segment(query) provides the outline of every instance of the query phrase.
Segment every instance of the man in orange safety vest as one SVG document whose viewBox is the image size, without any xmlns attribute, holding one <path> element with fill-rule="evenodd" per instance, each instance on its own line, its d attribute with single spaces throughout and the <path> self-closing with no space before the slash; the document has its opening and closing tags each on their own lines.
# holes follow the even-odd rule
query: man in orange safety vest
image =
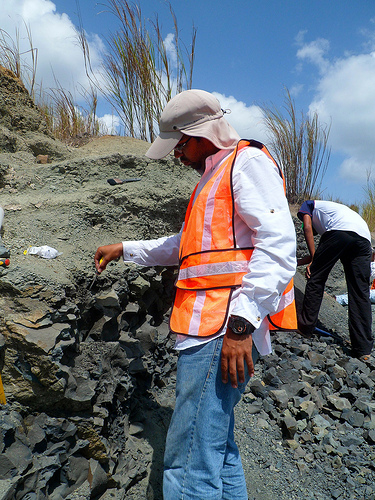
<svg viewBox="0 0 375 500">
<path fill-rule="evenodd" d="M 200 172 L 201 177 L 191 197 L 183 226 L 179 234 L 154 240 L 122 242 L 99 247 L 95 255 L 96 270 L 101 273 L 110 261 L 122 256 L 125 262 L 134 262 L 140 265 L 179 266 L 175 297 L 170 318 L 170 331 L 176 334 L 176 348 L 179 352 L 176 387 L 176 403 L 167 437 L 164 464 L 163 492 L 165 500 L 216 498 L 248 499 L 246 485 L 239 452 L 234 440 L 234 407 L 240 399 L 250 377 L 254 375 L 254 364 L 259 356 L 272 353 L 269 329 L 297 329 L 292 277 L 296 269 L 296 245 L 295 232 L 284 191 L 284 183 L 281 171 L 263 144 L 253 140 L 242 140 L 225 118 L 219 102 L 212 94 L 201 90 L 187 90 L 171 99 L 160 116 L 160 133 L 145 155 L 156 161 L 172 152 L 183 164 Z"/>
</svg>

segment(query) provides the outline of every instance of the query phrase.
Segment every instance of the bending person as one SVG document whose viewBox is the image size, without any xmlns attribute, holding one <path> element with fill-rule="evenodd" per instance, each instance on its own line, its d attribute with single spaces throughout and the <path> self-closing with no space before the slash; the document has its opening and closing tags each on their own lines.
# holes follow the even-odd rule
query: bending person
<svg viewBox="0 0 375 500">
<path fill-rule="evenodd" d="M 335 263 L 340 260 L 343 264 L 348 291 L 349 330 L 353 357 L 368 359 L 373 347 L 371 302 L 369 297 L 370 267 L 372 256 L 371 237 L 369 229 L 366 223 L 360 215 L 346 206 L 335 202 L 316 200 L 308 200 L 303 203 L 298 212 L 298 218 L 303 221 L 304 234 L 310 255 L 298 260 L 298 265 L 308 264 L 306 270 L 307 281 L 302 310 L 298 318 L 298 330 L 305 337 L 312 337 L 318 320 L 318 316 L 323 296 L 325 284 L 329 274 Z M 315 252 L 314 234 L 321 234 L 319 245 Z"/>
</svg>

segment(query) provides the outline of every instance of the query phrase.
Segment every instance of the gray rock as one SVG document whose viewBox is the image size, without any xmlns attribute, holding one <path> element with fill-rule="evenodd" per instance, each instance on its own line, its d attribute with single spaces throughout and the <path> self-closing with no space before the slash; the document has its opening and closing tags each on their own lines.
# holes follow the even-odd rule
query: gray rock
<svg viewBox="0 0 375 500">
<path fill-rule="evenodd" d="M 312 421 L 315 426 L 319 428 L 323 428 L 325 429 L 331 426 L 331 423 L 321 415 L 315 415 L 317 416 L 313 417 Z"/>
<path fill-rule="evenodd" d="M 88 481 L 90 485 L 91 491 L 91 496 L 96 497 L 100 495 L 106 491 L 108 482 L 108 478 L 107 474 L 103 468 L 100 463 L 92 459 L 91 459 L 89 463 Z"/>
<path fill-rule="evenodd" d="M 32 452 L 30 448 L 24 444 L 17 440 L 9 446 L 6 450 L 5 454 L 5 458 L 9 460 L 13 465 L 14 470 L 21 474 L 25 471 L 32 462 Z M 2 470 L 1 466 L 0 470 Z"/>
<path fill-rule="evenodd" d="M 11 479 L 4 480 L 0 479 L 0 500 L 9 500 L 13 498 L 14 498 L 16 485 L 20 477 L 14 477 Z M 0 460 L 1 462 L 1 457 Z"/>
<path fill-rule="evenodd" d="M 327 397 L 327 401 L 335 408 L 340 411 L 342 411 L 345 409 L 351 409 L 351 405 L 349 401 L 345 398 L 342 398 L 336 395 L 328 395 Z"/>
<path fill-rule="evenodd" d="M 262 402 L 260 401 L 254 401 L 254 402 L 247 405 L 247 407 L 249 414 L 256 414 L 261 412 L 262 408 Z"/>
<path fill-rule="evenodd" d="M 304 419 L 308 418 L 310 419 L 318 413 L 318 409 L 316 405 L 313 401 L 304 401 L 299 404 L 297 411 L 298 411 L 297 416 L 298 414 L 299 419 Z"/>
<path fill-rule="evenodd" d="M 91 488 L 89 483 L 87 479 L 86 481 L 79 486 L 71 493 L 66 496 L 66 500 L 90 500 L 91 498 Z"/>
<path fill-rule="evenodd" d="M 3 480 L 10 479 L 16 475 L 17 473 L 17 468 L 16 466 L 9 457 L 4 454 L 0 454 L 0 480 Z"/>
<path fill-rule="evenodd" d="M 269 391 L 265 386 L 260 380 L 251 380 L 250 382 L 250 386 L 251 390 L 255 396 L 263 398 L 267 397 Z"/>
<path fill-rule="evenodd" d="M 297 422 L 294 417 L 291 416 L 289 412 L 286 412 L 285 416 L 281 418 L 281 423 L 284 430 L 286 434 L 289 439 L 293 439 L 294 436 L 297 431 Z"/>
<path fill-rule="evenodd" d="M 363 439 L 353 434 L 348 434 L 339 438 L 342 444 L 346 447 L 357 446 L 361 445 L 363 443 Z"/>
<path fill-rule="evenodd" d="M 341 418 L 350 424 L 351 426 L 356 427 L 362 427 L 364 423 L 364 415 L 361 413 L 354 411 L 355 410 L 344 408 L 341 414 Z"/>
<path fill-rule="evenodd" d="M 97 307 L 105 310 L 108 309 L 116 309 L 120 310 L 121 309 L 120 305 L 119 298 L 116 292 L 112 289 L 113 290 L 108 291 L 105 293 L 99 294 L 95 296 L 95 300 L 96 304 Z"/>
<path fill-rule="evenodd" d="M 283 389 L 279 390 L 273 390 L 270 390 L 269 395 L 275 403 L 276 404 L 278 408 L 282 409 L 286 408 L 288 403 L 289 399 L 288 393 Z"/>
</svg>

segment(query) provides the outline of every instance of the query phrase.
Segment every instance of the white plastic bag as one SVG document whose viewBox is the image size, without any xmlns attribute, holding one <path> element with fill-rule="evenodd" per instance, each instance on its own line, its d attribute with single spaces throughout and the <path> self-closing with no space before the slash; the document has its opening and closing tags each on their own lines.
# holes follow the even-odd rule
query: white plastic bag
<svg viewBox="0 0 375 500">
<path fill-rule="evenodd" d="M 347 293 L 345 294 L 336 296 L 336 301 L 342 305 L 346 306 L 347 304 L 348 306 L 348 295 Z M 370 301 L 370 302 L 374 304 L 375 302 L 375 289 L 371 289 L 370 291 L 369 289 Z"/>
<path fill-rule="evenodd" d="M 348 305 L 348 294 L 346 293 L 347 294 L 338 295 L 335 297 L 337 302 L 342 305 L 344 306 Z"/>
<path fill-rule="evenodd" d="M 37 255 L 43 258 L 50 259 L 56 258 L 58 256 L 62 254 L 62 252 L 59 252 L 55 249 L 51 247 L 45 245 L 40 247 L 30 246 L 24 253 L 25 255 L 29 254 L 33 255 Z"/>
</svg>

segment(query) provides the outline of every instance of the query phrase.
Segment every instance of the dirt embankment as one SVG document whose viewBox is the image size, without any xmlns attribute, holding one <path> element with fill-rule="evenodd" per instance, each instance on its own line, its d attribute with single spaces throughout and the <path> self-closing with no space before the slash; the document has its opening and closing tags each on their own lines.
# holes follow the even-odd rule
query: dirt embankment
<svg viewBox="0 0 375 500">
<path fill-rule="evenodd" d="M 144 157 L 148 145 L 140 140 L 117 137 L 101 137 L 79 148 L 69 148 L 49 136 L 41 118 L 21 83 L 0 68 L 0 204 L 5 210 L 2 244 L 10 250 L 10 267 L 0 269 L 0 369 L 8 401 L 0 413 L 0 499 L 23 498 L 53 499 L 161 499 L 162 458 L 165 437 L 174 402 L 176 355 L 168 330 L 168 315 L 173 293 L 174 270 L 138 267 L 114 261 L 94 282 L 93 256 L 97 246 L 118 241 L 157 237 L 179 231 L 188 200 L 198 176 L 171 158 L 155 162 Z M 337 265 L 330 279 L 320 316 L 321 326 L 335 335 L 306 341 L 288 331 L 273 336 L 274 354 L 261 360 L 245 395 L 237 409 L 237 440 L 242 454 L 250 499 L 264 500 L 281 499 L 317 500 L 375 498 L 374 474 L 375 413 L 374 409 L 375 363 L 364 364 L 350 358 L 347 347 L 336 335 L 347 338 L 347 310 L 335 302 L 333 295 L 346 291 L 341 267 Z M 24 253 L 29 246 L 52 246 L 62 255 L 50 260 Z M 303 295 L 304 277 L 296 275 L 296 293 L 299 304 Z M 140 178 L 135 182 L 111 185 L 107 178 Z M 305 251 L 300 224 L 296 224 L 299 254 Z M 38 155 L 48 156 L 48 163 L 38 163 Z"/>
</svg>

